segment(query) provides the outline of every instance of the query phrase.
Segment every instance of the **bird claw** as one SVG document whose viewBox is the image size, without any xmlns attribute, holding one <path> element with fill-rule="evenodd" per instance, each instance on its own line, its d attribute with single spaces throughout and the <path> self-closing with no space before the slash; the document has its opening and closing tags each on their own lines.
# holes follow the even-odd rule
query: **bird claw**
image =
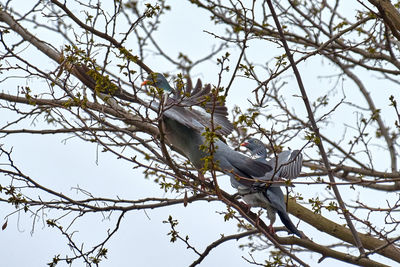
<svg viewBox="0 0 400 267">
<path fill-rule="evenodd" d="M 204 184 L 205 182 L 210 183 L 212 182 L 212 180 L 208 178 L 205 178 L 203 173 L 199 171 L 198 173 L 198 177 L 200 181 L 200 189 L 203 191 L 207 190 L 206 189 L 205 185 Z"/>
<path fill-rule="evenodd" d="M 275 231 L 273 226 L 271 223 L 268 227 L 268 230 L 271 235 L 275 235 Z"/>
</svg>

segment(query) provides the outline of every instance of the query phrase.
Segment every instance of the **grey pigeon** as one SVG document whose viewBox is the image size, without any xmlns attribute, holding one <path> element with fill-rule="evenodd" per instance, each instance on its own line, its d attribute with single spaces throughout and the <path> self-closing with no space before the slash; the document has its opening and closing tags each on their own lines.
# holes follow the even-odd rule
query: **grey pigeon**
<svg viewBox="0 0 400 267">
<path fill-rule="evenodd" d="M 292 179 L 297 178 L 301 171 L 303 159 L 302 153 L 298 150 L 287 150 L 280 153 L 275 157 L 265 162 L 273 168 L 273 171 L 266 173 L 262 179 L 269 180 L 277 180 L 274 178 L 281 178 Z M 247 141 L 241 144 L 251 151 L 252 157 L 258 159 L 263 158 L 264 160 L 267 156 L 266 145 L 261 141 L 257 139 L 253 138 L 249 138 Z"/>
<path fill-rule="evenodd" d="M 214 97 L 211 92 L 211 86 L 207 85 L 203 87 L 201 81 L 198 79 L 196 86 L 193 88 L 191 80 L 189 78 L 185 89 L 176 90 L 171 87 L 164 76 L 159 73 L 152 73 L 141 85 L 151 85 L 166 92 L 165 96 L 162 100 L 163 110 L 163 116 L 175 121 L 180 124 L 196 131 L 203 131 L 205 128 L 212 129 L 210 112 L 212 111 L 213 117 L 214 129 L 217 134 L 226 135 L 230 134 L 234 127 L 227 117 L 228 115 L 227 109 L 223 102 L 219 100 L 213 101 Z M 151 108 L 154 110 L 158 110 L 160 105 L 156 102 L 152 102 Z M 167 94 L 172 94 L 172 98 Z"/>
<path fill-rule="evenodd" d="M 205 136 L 207 129 L 213 129 L 217 135 L 227 135 L 233 130 L 233 126 L 227 117 L 228 113 L 223 101 L 216 99 L 209 85 L 203 87 L 199 80 L 194 89 L 190 80 L 189 80 L 185 89 L 177 90 L 173 89 L 168 83 L 164 76 L 158 73 L 152 73 L 142 85 L 149 84 L 164 90 L 164 92 L 172 94 L 171 97 L 167 95 L 163 97 L 162 104 L 161 118 L 162 128 L 166 138 L 172 145 L 180 150 L 192 163 L 199 170 L 204 169 L 205 158 L 209 156 L 208 149 L 203 147 L 208 145 Z M 265 162 L 255 160 L 239 152 L 233 150 L 219 138 L 215 138 L 213 143 L 214 147 L 212 160 L 218 165 L 219 170 L 230 176 L 232 181 L 233 180 L 242 185 L 249 186 L 254 183 L 254 178 L 261 177 L 273 169 Z"/>
<path fill-rule="evenodd" d="M 282 222 L 291 233 L 301 237 L 303 236 L 292 222 L 287 213 L 285 201 L 283 193 L 279 186 L 266 185 L 261 187 L 248 187 L 240 186 L 238 189 L 239 193 L 247 204 L 252 207 L 261 207 L 267 209 L 267 215 L 270 221 L 269 229 L 273 233 L 273 228 L 272 226 L 276 219 L 276 214 L 277 212 Z M 272 164 L 275 162 L 274 168 L 277 166 L 273 175 L 267 175 L 268 178 L 274 176 L 277 178 L 281 177 L 286 178 L 296 178 L 301 171 L 302 159 L 300 151 L 290 151 L 290 153 L 286 151 L 278 154 L 278 158 L 274 158 L 266 162 L 267 153 L 266 146 L 259 140 L 253 138 L 242 144 L 250 150 L 253 156 L 257 156 L 257 160 L 265 163 Z M 284 159 L 288 160 L 285 163 Z"/>
</svg>

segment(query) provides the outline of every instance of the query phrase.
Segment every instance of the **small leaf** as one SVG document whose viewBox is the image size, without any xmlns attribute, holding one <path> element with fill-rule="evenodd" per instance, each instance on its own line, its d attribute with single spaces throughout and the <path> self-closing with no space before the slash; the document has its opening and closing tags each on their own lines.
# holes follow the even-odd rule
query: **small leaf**
<svg viewBox="0 0 400 267">
<path fill-rule="evenodd" d="M 7 218 L 6 222 L 2 225 L 2 230 L 5 230 L 7 226 L 8 220 Z"/>
</svg>

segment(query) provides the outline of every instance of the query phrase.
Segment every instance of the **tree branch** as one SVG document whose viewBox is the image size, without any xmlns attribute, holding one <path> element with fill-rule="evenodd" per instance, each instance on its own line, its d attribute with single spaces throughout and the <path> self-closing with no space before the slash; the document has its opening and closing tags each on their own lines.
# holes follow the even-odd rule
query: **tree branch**
<svg viewBox="0 0 400 267">
<path fill-rule="evenodd" d="M 312 225 L 317 229 L 328 234 L 333 236 L 348 243 L 356 245 L 354 238 L 354 233 L 347 228 L 328 219 L 305 208 L 299 204 L 293 199 L 289 197 L 288 202 L 288 212 L 305 222 Z M 362 234 L 357 232 L 360 241 L 365 248 L 369 250 L 374 250 L 378 248 L 383 248 L 376 252 L 381 255 L 389 258 L 395 261 L 400 262 L 400 249 L 393 245 L 387 246 L 389 247 L 384 247 L 388 242 L 378 239 L 366 234 Z M 310 243 L 306 246 L 315 246 L 314 244 Z M 307 243 L 302 242 L 303 245 Z"/>
<path fill-rule="evenodd" d="M 307 113 L 311 123 L 314 132 L 317 138 L 317 145 L 319 148 L 323 162 L 328 172 L 328 176 L 332 184 L 335 183 L 335 179 L 333 175 L 331 170 L 329 161 L 324 148 L 321 137 L 319 133 L 319 129 L 315 121 L 314 117 L 301 77 L 287 43 L 283 32 L 273 6 L 271 0 L 267 0 L 267 2 L 274 20 L 279 33 L 280 38 L 285 49 L 286 54 L 289 60 L 292 67 L 301 92 L 302 97 L 307 110 Z M 354 237 L 355 243 L 359 250 L 361 255 L 365 254 L 365 252 L 356 230 L 352 222 L 348 211 L 337 187 L 335 184 L 331 185 L 340 207 L 345 217 L 347 223 Z"/>
</svg>

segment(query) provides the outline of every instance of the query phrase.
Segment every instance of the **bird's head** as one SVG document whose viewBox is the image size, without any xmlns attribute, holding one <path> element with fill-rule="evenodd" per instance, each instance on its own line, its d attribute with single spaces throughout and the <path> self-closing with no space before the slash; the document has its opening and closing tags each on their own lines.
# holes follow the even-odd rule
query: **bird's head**
<svg viewBox="0 0 400 267">
<path fill-rule="evenodd" d="M 147 78 L 141 85 L 141 86 L 146 85 L 151 85 L 159 89 L 163 89 L 163 90 L 168 92 L 172 92 L 173 90 L 164 76 L 160 73 L 151 73 Z"/>
<path fill-rule="evenodd" d="M 249 138 L 244 142 L 240 145 L 246 147 L 251 153 L 253 155 L 266 155 L 266 148 L 265 144 L 261 141 L 255 138 Z"/>
<path fill-rule="evenodd" d="M 249 138 L 244 142 L 240 145 L 245 147 L 251 151 L 252 151 L 260 147 L 265 147 L 264 143 L 259 140 L 255 138 Z"/>
</svg>

